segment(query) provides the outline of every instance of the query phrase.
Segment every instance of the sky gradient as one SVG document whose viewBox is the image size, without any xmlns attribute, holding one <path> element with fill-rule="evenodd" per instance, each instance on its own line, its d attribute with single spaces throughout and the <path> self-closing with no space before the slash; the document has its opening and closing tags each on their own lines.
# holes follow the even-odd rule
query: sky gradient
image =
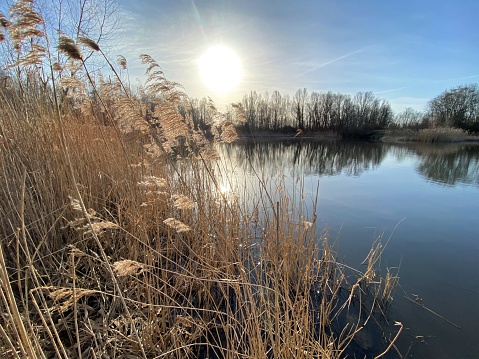
<svg viewBox="0 0 479 359">
<path fill-rule="evenodd" d="M 282 94 L 293 94 L 300 88 L 306 88 L 310 91 L 329 91 L 353 94 L 359 91 L 372 91 L 377 97 L 387 99 L 391 104 L 394 111 L 398 112 L 409 106 L 422 111 L 429 100 L 446 90 L 459 85 L 479 82 L 479 32 L 477 26 L 478 0 L 445 1 L 407 0 L 398 2 L 375 0 L 350 1 L 220 0 L 216 1 L 198 0 L 120 0 L 121 31 L 119 53 L 128 58 L 130 78 L 143 80 L 144 68 L 137 59 L 140 54 L 146 53 L 154 57 L 170 80 L 180 82 L 191 97 L 211 97 L 221 110 L 227 103 L 239 101 L 247 93 L 253 90 L 258 92 L 279 90 Z M 244 76 L 237 89 L 227 94 L 219 94 L 207 89 L 201 80 L 197 64 L 200 57 L 209 47 L 218 44 L 223 44 L 233 49 L 241 59 Z"/>
</svg>

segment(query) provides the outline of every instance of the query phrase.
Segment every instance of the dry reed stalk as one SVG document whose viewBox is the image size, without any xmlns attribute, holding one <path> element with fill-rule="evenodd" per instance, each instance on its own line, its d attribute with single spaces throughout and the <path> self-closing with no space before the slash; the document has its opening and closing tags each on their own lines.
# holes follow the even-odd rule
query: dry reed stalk
<svg viewBox="0 0 479 359">
<path fill-rule="evenodd" d="M 386 276 L 384 280 L 384 286 L 381 298 L 382 302 L 386 304 L 391 302 L 393 299 L 393 294 L 399 282 L 399 278 L 397 275 L 393 276 L 390 271 L 388 268 Z"/>
<path fill-rule="evenodd" d="M 399 337 L 403 329 L 403 324 L 400 322 L 395 322 L 395 325 L 400 327 L 396 335 L 393 340 L 392 340 L 388 346 L 385 351 L 375 357 L 374 359 L 378 359 L 382 357 L 388 353 L 395 343 Z"/>
<path fill-rule="evenodd" d="M 12 326 L 15 333 L 14 343 L 17 344 L 22 356 L 26 357 L 35 358 L 34 345 L 30 339 L 30 335 L 25 328 L 24 321 L 18 309 L 19 307 L 15 299 L 15 295 L 11 286 L 7 271 L 7 266 L 5 262 L 3 250 L 3 245 L 0 244 L 0 280 L 3 306 L 7 313 L 7 317 L 11 319 Z M 8 341 L 14 345 L 9 337 Z"/>
</svg>

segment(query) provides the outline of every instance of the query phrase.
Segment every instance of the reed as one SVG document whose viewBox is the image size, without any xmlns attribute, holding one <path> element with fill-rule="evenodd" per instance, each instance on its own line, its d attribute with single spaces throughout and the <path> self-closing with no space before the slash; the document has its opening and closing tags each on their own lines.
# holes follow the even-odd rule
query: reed
<svg viewBox="0 0 479 359">
<path fill-rule="evenodd" d="M 158 64 L 149 55 L 142 56 L 149 78 L 141 93 L 132 93 L 119 77 L 111 81 L 93 78 L 84 64 L 79 44 L 100 52 L 99 45 L 84 37 L 77 43 L 62 36 L 58 50 L 67 55 L 70 75 L 57 77 L 54 71 L 66 65 L 53 65 L 47 85 L 31 63 L 21 62 L 14 63 L 15 74 L 0 90 L 0 313 L 0 357 L 96 358 L 104 356 L 158 358 L 312 358 L 341 358 L 355 348 L 357 335 L 366 327 L 369 318 L 383 314 L 383 306 L 375 297 L 389 302 L 395 282 L 394 277 L 386 277 L 384 288 L 375 278 L 379 249 L 372 249 L 367 273 L 361 273 L 336 261 L 327 233 L 315 233 L 315 216 L 310 218 L 293 197 L 302 198 L 301 187 L 292 195 L 279 190 L 283 184 L 264 185 L 259 196 L 246 192 L 233 196 L 220 191 L 220 179 L 234 182 L 219 164 L 213 144 L 193 128 L 191 119 L 178 109 L 188 105 L 189 99 L 179 85 L 166 79 Z M 230 141 L 236 138 L 232 125 L 212 107 L 218 141 Z M 46 36 L 42 33 L 14 27 L 15 40 L 21 42 L 21 36 Z M 357 304 L 362 310 L 353 321 L 343 321 Z M 387 341 L 374 350 L 378 355 L 394 346 Z M 33 28 L 39 24 L 38 14 L 31 14 Z M 29 1 L 19 4 L 28 7 Z"/>
<path fill-rule="evenodd" d="M 417 135 L 417 140 L 424 142 L 458 142 L 465 141 L 469 136 L 464 130 L 456 128 L 433 128 L 431 129 L 424 129 L 419 131 Z"/>
</svg>

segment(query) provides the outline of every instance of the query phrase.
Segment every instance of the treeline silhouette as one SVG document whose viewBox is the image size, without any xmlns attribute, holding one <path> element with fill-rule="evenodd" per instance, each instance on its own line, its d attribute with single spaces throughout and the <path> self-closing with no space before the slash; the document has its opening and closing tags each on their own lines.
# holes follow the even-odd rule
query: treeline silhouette
<svg viewBox="0 0 479 359">
<path fill-rule="evenodd" d="M 395 114 L 387 100 L 377 98 L 372 92 L 359 92 L 354 95 L 329 92 L 309 92 L 304 88 L 297 91 L 294 96 L 282 95 L 279 91 L 260 93 L 253 91 L 243 96 L 241 101 L 231 106 L 224 116 L 242 133 L 268 132 L 287 133 L 295 132 L 299 129 L 303 131 L 331 131 L 347 137 L 367 135 L 376 130 L 388 128 L 408 128 L 418 130 L 427 128 L 442 127 L 458 128 L 470 132 L 479 132 L 479 84 L 460 85 L 445 91 L 429 101 L 424 110 L 419 111 L 407 106 L 402 112 Z M 184 111 L 191 115 L 196 129 L 200 129 L 208 133 L 215 120 L 215 111 L 211 112 L 214 105 L 210 98 L 192 99 Z"/>
<path fill-rule="evenodd" d="M 388 102 L 375 97 L 372 92 L 359 92 L 353 96 L 347 94 L 328 92 L 309 92 L 304 88 L 298 90 L 293 97 L 286 95 L 281 95 L 279 91 L 275 91 L 271 94 L 253 91 L 243 97 L 240 105 L 245 117 L 245 122 L 238 125 L 238 129 L 252 131 L 288 131 L 300 129 L 304 131 L 319 131 L 330 130 L 346 134 L 361 130 L 366 131 L 386 128 L 393 120 L 393 112 Z"/>
<path fill-rule="evenodd" d="M 243 97 L 241 101 L 231 106 L 225 115 L 235 126 L 240 133 L 246 133 L 262 131 L 285 132 L 290 133 L 298 130 L 307 131 L 332 131 L 346 135 L 360 134 L 364 132 L 386 128 L 394 121 L 394 115 L 389 103 L 374 96 L 372 92 L 359 92 L 355 95 L 327 92 L 308 92 L 305 88 L 297 91 L 294 96 L 282 95 L 279 91 L 275 91 L 271 94 L 252 91 Z M 192 100 L 184 111 L 189 113 L 193 119 L 196 129 L 200 129 L 208 133 L 215 118 L 209 110 L 212 106 L 212 100 L 205 98 Z"/>
</svg>

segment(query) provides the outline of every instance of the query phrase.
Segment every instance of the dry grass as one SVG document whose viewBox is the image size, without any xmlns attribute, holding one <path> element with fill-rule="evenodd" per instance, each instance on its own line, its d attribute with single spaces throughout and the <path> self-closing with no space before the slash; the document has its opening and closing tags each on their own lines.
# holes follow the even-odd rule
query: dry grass
<svg viewBox="0 0 479 359">
<path fill-rule="evenodd" d="M 459 142 L 464 141 L 468 138 L 468 134 L 464 130 L 453 128 L 436 128 L 432 129 L 424 129 L 419 132 L 417 137 L 418 141 L 427 142 Z"/>
<path fill-rule="evenodd" d="M 143 93 L 133 94 L 118 80 L 110 82 L 91 79 L 82 63 L 81 52 L 73 41 L 63 38 L 59 50 L 70 55 L 71 78 L 43 84 L 39 74 L 26 65 L 16 64 L 17 76 L 0 88 L 0 314 L 0 357 L 91 358 L 107 357 L 204 358 L 337 358 L 346 356 L 371 318 L 383 315 L 384 303 L 389 301 L 396 277 L 387 276 L 385 282 L 376 279 L 379 247 L 373 247 L 366 273 L 357 272 L 337 262 L 326 234 L 318 237 L 313 222 L 289 196 L 264 190 L 259 197 L 227 196 L 219 190 L 218 179 L 225 175 L 216 164 L 214 147 L 199 133 L 194 133 L 190 117 L 180 114 L 179 105 L 188 106 L 188 98 L 177 84 L 168 81 L 156 62 L 150 56 L 143 56 L 149 78 Z M 235 129 L 216 112 L 218 140 L 229 141 L 236 139 Z M 389 341 L 371 351 L 377 354 L 392 348 Z M 98 45 L 82 38 L 82 43 L 95 50 Z M 352 322 L 343 319 L 352 313 L 358 314 Z M 44 36 L 30 31 L 30 36 Z"/>
<path fill-rule="evenodd" d="M 445 128 L 432 128 L 419 130 L 407 129 L 394 129 L 386 131 L 382 139 L 383 142 L 406 142 L 411 141 L 431 143 L 436 142 L 441 142 L 448 143 L 468 141 L 477 141 L 477 137 L 469 134 L 461 129 L 447 127 Z"/>
</svg>

